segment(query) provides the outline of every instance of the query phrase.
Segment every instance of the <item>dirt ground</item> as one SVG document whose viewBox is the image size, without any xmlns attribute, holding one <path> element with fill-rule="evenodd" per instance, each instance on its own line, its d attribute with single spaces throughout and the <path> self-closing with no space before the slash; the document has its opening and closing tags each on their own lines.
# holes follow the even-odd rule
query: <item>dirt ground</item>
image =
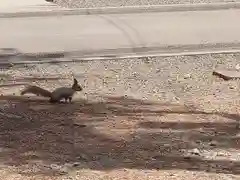
<svg viewBox="0 0 240 180">
<path fill-rule="evenodd" d="M 225 81 L 212 75 L 212 71 L 216 67 L 234 68 L 240 61 L 240 54 L 220 54 L 218 55 L 186 56 L 177 57 L 132 59 L 101 61 L 88 61 L 64 64 L 32 64 L 1 67 L 0 104 L 0 180 L 31 180 L 35 179 L 46 180 L 88 179 L 92 180 L 129 179 L 175 179 L 203 180 L 222 179 L 227 180 L 240 178 L 240 142 L 239 115 L 240 111 L 239 80 Z M 53 105 L 48 103 L 47 99 L 30 95 L 20 96 L 20 90 L 27 84 L 35 84 L 50 90 L 60 86 L 70 86 L 72 82 L 72 76 L 76 77 L 85 89 L 75 95 L 72 104 Z"/>
</svg>

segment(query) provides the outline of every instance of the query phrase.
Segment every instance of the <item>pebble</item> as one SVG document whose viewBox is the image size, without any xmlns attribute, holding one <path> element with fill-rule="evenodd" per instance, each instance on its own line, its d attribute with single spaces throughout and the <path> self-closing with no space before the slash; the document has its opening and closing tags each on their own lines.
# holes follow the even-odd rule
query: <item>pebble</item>
<svg viewBox="0 0 240 180">
<path fill-rule="evenodd" d="M 217 146 L 217 142 L 216 141 L 212 141 L 208 144 L 211 146 Z"/>
<path fill-rule="evenodd" d="M 185 74 L 184 77 L 184 79 L 188 79 L 192 77 L 191 76 L 190 74 Z"/>
<path fill-rule="evenodd" d="M 240 64 L 237 64 L 235 67 L 236 70 L 240 70 Z"/>
<path fill-rule="evenodd" d="M 197 155 L 198 155 L 199 157 L 200 153 L 199 149 L 195 148 L 189 152 L 192 154 Z"/>
<path fill-rule="evenodd" d="M 78 162 L 74 162 L 76 163 L 72 163 L 74 164 L 71 166 L 76 167 L 80 166 L 80 163 Z"/>
</svg>

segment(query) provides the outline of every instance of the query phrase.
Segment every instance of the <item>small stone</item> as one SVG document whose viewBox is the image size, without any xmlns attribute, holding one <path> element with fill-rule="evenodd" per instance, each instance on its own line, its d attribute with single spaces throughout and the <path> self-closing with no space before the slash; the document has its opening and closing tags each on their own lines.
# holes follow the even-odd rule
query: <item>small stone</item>
<svg viewBox="0 0 240 180">
<path fill-rule="evenodd" d="M 230 86 L 229 89 L 236 89 L 232 86 Z"/>
<path fill-rule="evenodd" d="M 208 144 L 213 147 L 217 146 L 217 142 L 215 141 L 213 141 Z"/>
<path fill-rule="evenodd" d="M 12 104 L 11 106 L 12 108 L 16 108 L 18 106 L 16 104 Z"/>
<path fill-rule="evenodd" d="M 240 64 L 237 64 L 235 67 L 236 70 L 240 70 Z"/>
<path fill-rule="evenodd" d="M 136 72 L 134 72 L 131 74 L 135 77 L 137 77 L 138 73 Z"/>
<path fill-rule="evenodd" d="M 76 162 L 72 164 L 72 167 L 76 167 L 80 166 L 80 163 L 78 162 Z"/>
<path fill-rule="evenodd" d="M 157 160 L 161 159 L 162 156 L 158 155 L 154 155 L 156 156 L 152 156 L 151 159 L 153 160 Z"/>
<path fill-rule="evenodd" d="M 191 76 L 190 74 L 185 74 L 184 77 L 184 79 L 188 79 L 192 77 Z"/>
<path fill-rule="evenodd" d="M 83 160 L 87 161 L 88 159 L 88 157 L 86 155 L 82 154 L 78 156 L 77 159 L 77 160 L 81 160 L 79 161 Z"/>
<path fill-rule="evenodd" d="M 52 170 L 53 169 L 58 170 L 62 168 L 60 165 L 55 164 L 51 164 L 50 166 Z"/>
<path fill-rule="evenodd" d="M 74 123 L 74 126 L 81 128 L 83 128 L 87 126 L 83 124 L 78 124 Z"/>
<path fill-rule="evenodd" d="M 151 59 L 150 57 L 146 57 L 145 59 L 144 57 L 144 62 L 146 63 L 150 63 Z"/>
<path fill-rule="evenodd" d="M 196 148 L 195 148 L 190 152 L 195 155 L 200 155 L 200 151 Z"/>
<path fill-rule="evenodd" d="M 192 158 L 189 156 L 184 156 L 183 158 L 186 160 L 190 160 Z"/>
<path fill-rule="evenodd" d="M 217 155 L 217 156 L 221 156 L 222 157 L 226 156 L 226 154 L 222 152 L 218 152 Z"/>
<path fill-rule="evenodd" d="M 156 73 L 157 73 L 161 72 L 161 69 L 156 69 Z"/>
<path fill-rule="evenodd" d="M 180 98 L 179 97 L 175 97 L 175 100 L 180 101 Z"/>
<path fill-rule="evenodd" d="M 198 144 L 201 144 L 201 141 L 200 140 L 196 140 L 197 145 Z"/>
</svg>

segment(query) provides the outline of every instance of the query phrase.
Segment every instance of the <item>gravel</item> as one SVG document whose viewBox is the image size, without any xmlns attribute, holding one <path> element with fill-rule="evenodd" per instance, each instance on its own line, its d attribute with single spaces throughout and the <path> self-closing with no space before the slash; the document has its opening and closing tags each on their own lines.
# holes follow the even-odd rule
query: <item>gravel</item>
<svg viewBox="0 0 240 180">
<path fill-rule="evenodd" d="M 122 7 L 127 6 L 152 5 L 157 5 L 176 4 L 185 4 L 204 3 L 214 3 L 233 2 L 239 2 L 239 0 L 160 0 L 162 1 L 158 0 L 89 0 L 91 1 L 83 0 L 55 0 L 55 2 L 61 6 L 74 8 L 78 7 L 79 8 L 87 8 L 106 7 Z"/>
<path fill-rule="evenodd" d="M 40 179 L 53 179 L 49 174 L 52 166 L 62 168 L 66 173 L 61 178 L 55 174 L 54 179 L 115 179 L 164 179 L 230 179 L 239 179 L 240 170 L 239 165 L 240 154 L 239 145 L 240 130 L 236 128 L 239 122 L 240 102 L 239 90 L 240 80 L 225 81 L 212 75 L 214 67 L 236 68 L 240 58 L 240 54 L 214 54 L 212 55 L 137 58 L 120 60 L 115 59 L 103 61 L 83 61 L 78 63 L 44 64 L 25 65 L 2 69 L 0 94 L 1 92 L 0 102 L 5 112 L 24 117 L 4 120 L 3 113 L 1 115 L 0 140 L 2 146 L 8 146 L 16 154 L 9 156 L 6 151 L 2 162 L 11 161 L 14 165 L 8 164 L 9 169 L 2 170 L 0 178 L 8 180 L 7 175 L 20 179 L 27 179 L 31 176 Z M 31 101 L 23 101 L 19 95 L 19 91 L 25 83 L 32 83 L 51 90 L 57 87 L 71 85 L 73 75 L 77 78 L 84 88 L 83 92 L 76 94 L 71 105 L 50 106 L 45 98 L 30 97 Z M 71 126 L 71 123 L 86 124 L 85 128 Z M 8 95 L 17 98 L 14 100 L 8 99 L 4 102 L 4 97 Z M 35 151 L 28 157 L 29 151 Z M 70 164 L 67 168 L 64 164 Z M 68 170 L 71 165 L 73 169 Z M 15 163 L 21 160 L 20 164 Z"/>
<path fill-rule="evenodd" d="M 5 73 L 10 75 L 17 79 L 17 77 L 36 77 L 41 76 L 55 78 L 59 77 L 67 78 L 57 81 L 53 81 L 46 86 L 53 89 L 54 87 L 72 83 L 71 79 L 73 75 L 79 78 L 85 89 L 84 91 L 90 99 L 91 94 L 120 95 L 128 95 L 138 99 L 158 100 L 167 103 L 195 103 L 200 108 L 202 104 L 210 109 L 228 110 L 238 112 L 235 106 L 239 99 L 239 81 L 226 81 L 219 79 L 212 75 L 214 67 L 223 68 L 235 68 L 239 64 L 240 54 L 214 54 L 212 55 L 189 56 L 163 57 L 117 60 L 97 61 L 89 61 L 77 63 L 57 64 L 53 64 L 49 65 L 43 64 L 21 67 L 7 69 Z M 48 81 L 36 81 L 36 85 L 44 85 Z M 227 107 L 222 106 L 227 103 Z M 22 83 L 22 81 L 18 81 L 17 83 Z M 13 93 L 19 93 L 17 90 Z"/>
</svg>

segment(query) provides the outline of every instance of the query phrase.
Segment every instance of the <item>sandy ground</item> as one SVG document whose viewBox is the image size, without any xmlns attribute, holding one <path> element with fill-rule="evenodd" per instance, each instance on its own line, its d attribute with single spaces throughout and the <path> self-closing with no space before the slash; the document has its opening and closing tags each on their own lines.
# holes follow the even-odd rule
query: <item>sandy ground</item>
<svg viewBox="0 0 240 180">
<path fill-rule="evenodd" d="M 225 81 L 212 75 L 213 67 L 223 67 L 234 68 L 239 62 L 240 54 L 218 55 L 212 55 L 115 60 L 103 61 L 86 61 L 77 63 L 59 64 L 35 64 L 1 67 L 0 102 L 0 160 L 1 164 L 0 173 L 0 180 L 6 180 L 41 179 L 45 180 L 64 179 L 107 179 L 174 179 L 225 179 L 240 179 L 240 131 L 238 127 L 240 107 L 239 80 Z M 51 90 L 55 87 L 71 85 L 71 79 L 73 75 L 77 78 L 85 90 L 75 96 L 72 104 L 51 105 L 45 98 L 30 96 L 20 96 L 19 91 L 27 84 L 31 83 Z"/>
<path fill-rule="evenodd" d="M 87 0 L 89 1 L 83 0 L 54 0 L 55 2 L 61 6 L 68 7 L 77 7 L 84 8 L 103 7 L 122 7 L 126 6 L 151 5 L 157 5 L 176 4 L 185 4 L 204 3 L 214 3 L 233 2 L 239 2 L 239 0 Z"/>
</svg>

